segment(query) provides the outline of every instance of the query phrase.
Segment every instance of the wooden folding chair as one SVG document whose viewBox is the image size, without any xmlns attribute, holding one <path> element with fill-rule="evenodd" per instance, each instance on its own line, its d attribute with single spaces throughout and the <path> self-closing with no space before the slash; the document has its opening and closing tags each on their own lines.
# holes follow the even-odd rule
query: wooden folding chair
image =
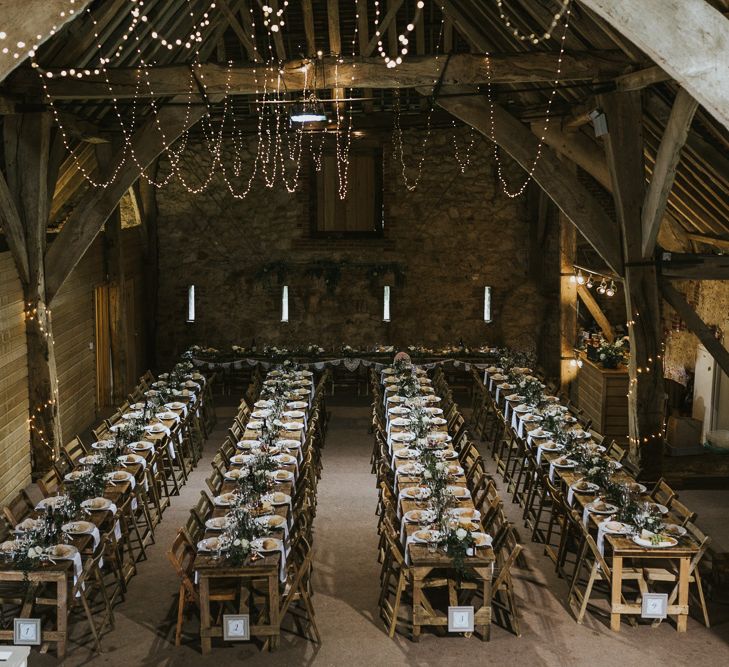
<svg viewBox="0 0 729 667">
<path fill-rule="evenodd" d="M 178 608 L 175 635 L 175 646 L 180 646 L 183 620 L 185 609 L 189 606 L 193 606 L 199 611 L 200 601 L 198 587 L 193 583 L 194 573 L 194 564 L 196 552 L 194 545 L 190 542 L 182 530 L 179 530 L 167 554 L 168 559 L 172 565 L 180 580 L 178 595 Z M 214 583 L 209 594 L 209 600 L 217 602 L 235 602 L 238 594 L 237 589 L 231 588 L 225 584 L 221 585 Z"/>
<path fill-rule="evenodd" d="M 672 500 L 678 496 L 675 491 L 667 484 L 662 477 L 655 485 L 650 494 L 651 499 L 655 502 L 663 505 L 670 508 Z"/>
<path fill-rule="evenodd" d="M 689 586 L 693 585 L 696 590 L 695 594 L 690 592 L 690 597 L 698 603 L 701 609 L 705 626 L 710 627 L 709 617 L 700 572 L 699 565 L 711 542 L 711 538 L 707 536 L 691 522 L 685 524 L 689 533 L 699 542 L 700 546 L 696 554 L 692 557 L 689 567 Z M 663 582 L 674 584 L 668 599 L 668 605 L 674 605 L 678 596 L 679 580 L 679 573 L 672 561 L 667 561 L 667 567 L 663 568 L 657 567 L 643 567 L 643 573 L 648 583 Z M 658 626 L 660 618 L 653 624 Z"/>
<path fill-rule="evenodd" d="M 302 626 L 302 620 L 307 620 L 316 643 L 321 644 L 321 638 L 316 623 L 314 610 L 310 595 L 310 581 L 312 566 L 311 546 L 302 534 L 292 546 L 287 563 L 287 576 L 281 600 L 279 618 L 281 622 L 287 614 L 291 614 L 302 635 L 307 636 Z"/>
<path fill-rule="evenodd" d="M 584 526 L 578 514 L 574 519 L 581 528 L 583 535 L 583 545 L 569 590 L 568 599 L 570 603 L 574 600 L 579 604 L 576 620 L 581 625 L 596 584 L 600 582 L 604 583 L 608 598 L 610 598 L 612 586 L 612 571 L 607 561 L 599 550 L 595 541 Z M 641 568 L 624 567 L 622 571 L 622 581 L 637 581 L 641 592 L 646 592 L 647 588 Z M 583 569 L 589 573 L 583 589 L 580 591 L 581 577 Z M 625 602 L 624 597 L 621 592 L 621 601 Z"/>
<path fill-rule="evenodd" d="M 11 527 L 14 527 L 33 512 L 35 507 L 24 491 L 20 491 L 7 505 L 3 506 L 3 512 Z"/>
<path fill-rule="evenodd" d="M 219 495 L 224 482 L 224 477 L 220 470 L 214 467 L 211 474 L 207 477 L 205 481 L 213 496 Z"/>
<path fill-rule="evenodd" d="M 670 507 L 671 515 L 675 516 L 678 520 L 678 522 L 681 526 L 685 526 L 690 523 L 695 523 L 697 516 L 696 512 L 692 511 L 684 504 L 675 497 L 671 502 Z"/>
<path fill-rule="evenodd" d="M 72 588 L 69 599 L 69 605 L 72 609 L 76 606 L 82 607 L 88 621 L 93 638 L 96 653 L 101 653 L 100 638 L 107 624 L 112 630 L 114 626 L 113 612 L 100 568 L 100 562 L 104 555 L 106 538 L 104 537 L 96 555 L 87 558 L 83 565 L 83 569 Z M 94 592 L 100 592 L 103 601 L 105 613 L 100 623 L 96 624 L 91 606 L 93 600 L 92 596 Z"/>
</svg>

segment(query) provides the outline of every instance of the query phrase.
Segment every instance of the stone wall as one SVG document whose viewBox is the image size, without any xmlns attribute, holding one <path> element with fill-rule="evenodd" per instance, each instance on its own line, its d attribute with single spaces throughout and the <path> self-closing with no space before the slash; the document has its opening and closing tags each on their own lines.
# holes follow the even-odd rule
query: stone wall
<svg viewBox="0 0 729 667">
<path fill-rule="evenodd" d="M 675 282 L 674 286 L 686 296 L 688 302 L 694 306 L 698 314 L 708 326 L 717 326 L 721 331 L 724 339 L 729 331 L 729 281 L 686 281 L 684 282 Z M 699 340 L 683 326 L 681 331 L 674 330 L 676 312 L 664 302 L 664 327 L 666 334 L 665 366 L 666 376 L 685 384 L 688 375 L 694 372 Z"/>
<path fill-rule="evenodd" d="M 413 192 L 403 185 L 401 161 L 393 159 L 389 137 L 382 139 L 384 190 L 384 237 L 375 239 L 313 239 L 310 230 L 309 163 L 302 164 L 299 188 L 291 195 L 280 184 L 267 189 L 258 175 L 247 198 L 235 200 L 219 173 L 201 194 L 190 193 L 209 174 L 209 155 L 198 142 L 188 145 L 180 172 L 187 188 L 176 177 L 158 192 L 159 221 L 158 365 L 163 366 L 193 342 L 225 349 L 232 344 L 272 344 L 291 345 L 315 343 L 328 348 L 344 345 L 371 345 L 377 343 L 443 345 L 463 340 L 467 344 L 501 343 L 536 348 L 543 331 L 553 338 L 558 310 L 556 298 L 547 296 L 540 283 L 558 279 L 556 228 L 545 239 L 544 273 L 537 282 L 528 278 L 528 222 L 525 198 L 509 199 L 501 191 L 489 143 L 476 138 L 472 161 L 463 174 L 454 157 L 453 131 L 432 132 L 419 183 Z M 416 130 L 404 132 L 404 158 L 409 179 L 415 178 L 424 135 Z M 493 324 L 483 323 L 483 286 L 493 286 Z M 189 284 L 196 285 L 196 322 L 186 323 L 186 293 Z M 382 322 L 383 285 L 392 286 L 392 322 Z M 289 285 L 290 322 L 280 322 L 281 285 Z M 509 184 L 521 183 L 525 175 L 516 165 L 502 158 Z M 242 171 L 247 175 L 255 145 L 248 145 Z M 461 155 L 470 136 L 463 130 L 457 130 Z M 231 166 L 234 158 L 224 149 L 222 163 Z M 550 350 L 549 341 L 540 340 L 540 354 Z M 169 173 L 169 163 L 161 163 L 161 179 Z M 557 339 L 550 352 L 559 356 Z M 234 185 L 242 189 L 247 176 Z"/>
</svg>

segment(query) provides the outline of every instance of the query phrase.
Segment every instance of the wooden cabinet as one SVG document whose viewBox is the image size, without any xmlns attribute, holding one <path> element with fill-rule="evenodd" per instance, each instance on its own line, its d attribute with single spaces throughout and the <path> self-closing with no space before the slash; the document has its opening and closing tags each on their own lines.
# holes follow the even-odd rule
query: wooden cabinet
<svg viewBox="0 0 729 667">
<path fill-rule="evenodd" d="M 608 442 L 613 439 L 622 444 L 627 444 L 629 431 L 628 414 L 628 395 L 629 377 L 627 367 L 616 369 L 605 369 L 583 357 L 583 365 L 577 376 L 576 404 L 592 422 L 592 428 L 605 436 Z"/>
</svg>

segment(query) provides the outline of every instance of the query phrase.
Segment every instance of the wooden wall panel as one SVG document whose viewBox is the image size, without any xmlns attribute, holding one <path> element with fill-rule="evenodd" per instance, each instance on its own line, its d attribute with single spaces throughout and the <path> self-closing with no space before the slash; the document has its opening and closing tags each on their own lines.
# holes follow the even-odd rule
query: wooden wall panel
<svg viewBox="0 0 729 667">
<path fill-rule="evenodd" d="M 29 409 L 25 326 L 23 314 L 23 294 L 12 257 L 9 252 L 0 253 L 0 504 L 4 503 L 30 482 L 30 446 L 28 422 Z"/>
<path fill-rule="evenodd" d="M 96 419 L 96 382 L 95 339 L 94 286 L 104 280 L 103 255 L 101 239 L 97 239 L 61 288 L 53 304 L 53 323 L 59 384 L 61 424 L 64 442 L 70 440 L 89 426 Z"/>
<path fill-rule="evenodd" d="M 52 317 L 59 384 L 60 412 L 63 439 L 66 443 L 97 421 L 96 357 L 94 289 L 106 280 L 102 238 L 98 237 L 61 289 L 52 306 Z M 30 482 L 30 447 L 28 425 L 29 412 L 26 343 L 22 290 L 10 252 L 0 253 L 0 506 Z M 141 366 L 144 357 L 144 302 L 145 296 L 141 238 L 137 227 L 123 232 L 127 295 L 130 301 L 130 332 L 129 336 L 131 383 L 135 383 L 142 371 Z"/>
</svg>

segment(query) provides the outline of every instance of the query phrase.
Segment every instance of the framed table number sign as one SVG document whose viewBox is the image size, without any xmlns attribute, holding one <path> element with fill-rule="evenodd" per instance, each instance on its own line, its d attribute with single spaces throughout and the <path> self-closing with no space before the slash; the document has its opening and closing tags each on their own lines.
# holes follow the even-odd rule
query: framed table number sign
<svg viewBox="0 0 729 667">
<path fill-rule="evenodd" d="M 470 606 L 448 606 L 448 631 L 458 633 L 474 632 L 474 607 Z"/>
<path fill-rule="evenodd" d="M 642 604 L 641 617 L 651 619 L 665 619 L 667 615 L 667 594 L 655 593 L 643 593 Z"/>
<path fill-rule="evenodd" d="M 250 640 L 250 635 L 249 614 L 244 614 L 240 615 L 223 615 L 223 633 L 225 641 L 246 641 Z"/>
<path fill-rule="evenodd" d="M 19 645 L 41 645 L 41 628 L 40 619 L 22 618 L 14 618 L 14 644 Z"/>
</svg>

